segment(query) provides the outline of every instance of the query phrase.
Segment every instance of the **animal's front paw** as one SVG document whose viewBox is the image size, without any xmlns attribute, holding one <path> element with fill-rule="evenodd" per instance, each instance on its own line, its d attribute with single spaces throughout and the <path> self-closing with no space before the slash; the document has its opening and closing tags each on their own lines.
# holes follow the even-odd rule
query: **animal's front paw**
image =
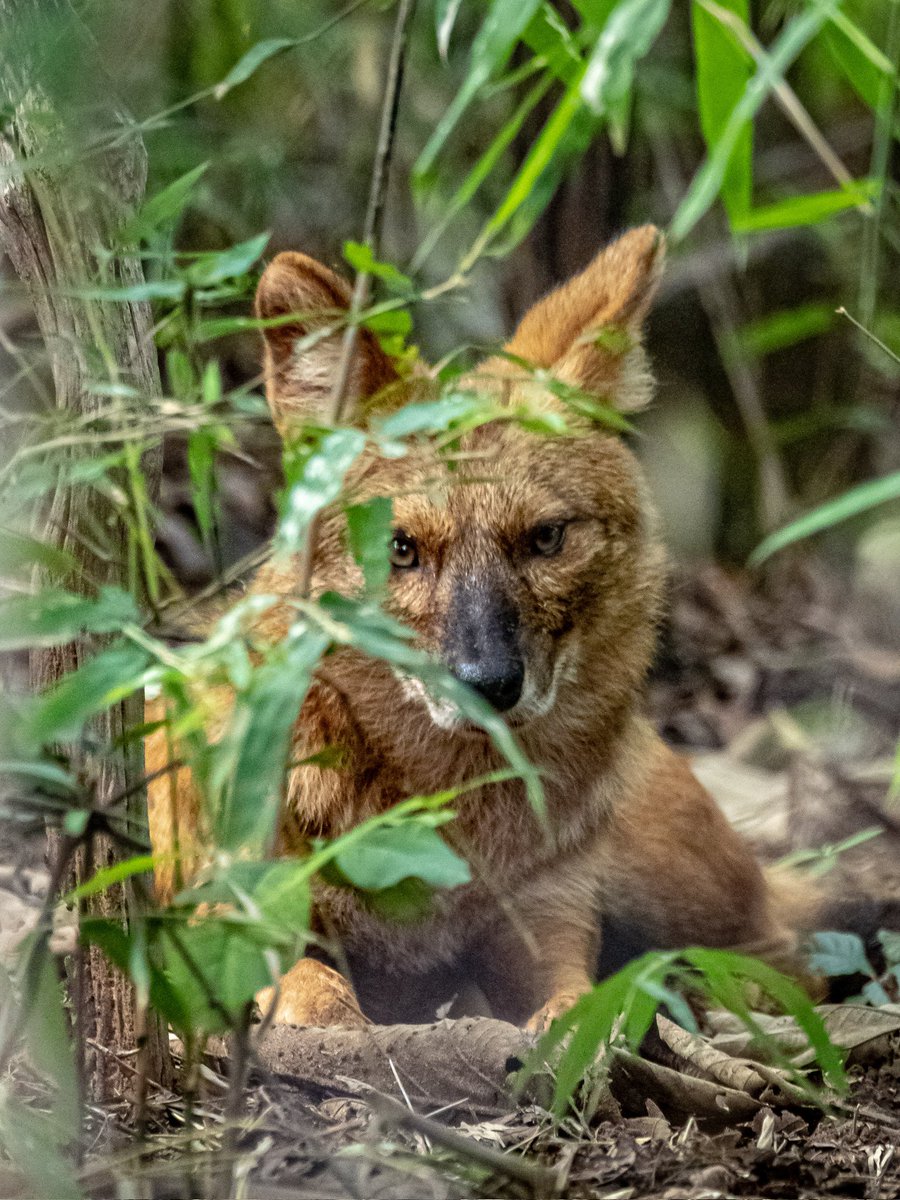
<svg viewBox="0 0 900 1200">
<path fill-rule="evenodd" d="M 529 1019 L 525 1027 L 528 1032 L 542 1034 L 548 1029 L 553 1020 L 565 1014 L 577 1001 L 580 997 L 581 993 L 574 991 L 562 991 L 555 994 Z"/>
<path fill-rule="evenodd" d="M 323 1027 L 329 1026 L 364 1027 L 370 1023 L 361 1010 L 351 984 L 335 970 L 313 959 L 302 959 L 280 979 L 277 1003 L 272 1019 L 275 1024 Z M 275 1001 L 275 988 L 268 987 L 256 995 L 257 1004 L 265 1016 Z"/>
</svg>

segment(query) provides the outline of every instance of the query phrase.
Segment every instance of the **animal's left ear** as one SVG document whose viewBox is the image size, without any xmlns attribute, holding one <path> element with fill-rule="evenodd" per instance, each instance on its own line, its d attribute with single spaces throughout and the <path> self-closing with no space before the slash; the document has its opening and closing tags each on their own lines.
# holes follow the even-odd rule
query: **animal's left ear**
<svg viewBox="0 0 900 1200">
<path fill-rule="evenodd" d="M 657 289 L 665 253 L 664 235 L 654 226 L 648 225 L 629 231 L 598 254 L 586 269 L 539 301 L 524 316 L 506 350 L 535 366 L 549 369 L 559 380 L 599 395 L 622 411 L 634 411 L 649 401 L 653 384 L 641 344 L 641 327 Z"/>
<path fill-rule="evenodd" d="M 348 283 L 315 259 L 297 252 L 282 252 L 266 267 L 256 292 L 255 314 L 270 323 L 264 328 L 266 393 L 277 429 L 284 435 L 295 420 L 319 418 L 333 387 L 341 353 L 342 321 L 350 304 L 351 290 Z M 397 373 L 372 332 L 364 328 L 359 333 L 348 392 L 356 399 L 371 396 L 397 380 Z"/>
</svg>

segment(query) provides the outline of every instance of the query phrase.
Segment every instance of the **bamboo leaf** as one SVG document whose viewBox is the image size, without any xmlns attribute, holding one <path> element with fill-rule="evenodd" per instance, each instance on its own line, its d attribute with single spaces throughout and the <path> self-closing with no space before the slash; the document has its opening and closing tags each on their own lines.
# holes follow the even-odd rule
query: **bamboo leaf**
<svg viewBox="0 0 900 1200">
<path fill-rule="evenodd" d="M 753 59 L 728 29 L 710 12 L 694 0 L 692 11 L 696 89 L 701 128 L 708 150 L 712 152 L 726 127 L 731 113 L 741 97 L 753 73 Z M 739 131 L 723 177 L 721 193 L 726 210 L 731 221 L 750 208 L 752 192 L 752 122 L 747 119 Z M 749 0 L 721 0 L 721 6 L 742 20 L 746 25 L 749 21 Z"/>
<path fill-rule="evenodd" d="M 292 448 L 288 453 L 286 464 L 287 488 L 283 499 L 281 517 L 274 541 L 276 551 L 283 554 L 296 552 L 301 545 L 312 520 L 318 512 L 338 498 L 348 471 L 365 448 L 366 436 L 361 430 L 345 428 L 325 432 L 312 442 Z"/>
<path fill-rule="evenodd" d="M 672 221 L 670 235 L 674 242 L 682 241 L 712 205 L 722 186 L 729 163 L 747 122 L 753 119 L 775 85 L 838 7 L 840 0 L 817 0 L 816 4 L 787 22 L 747 85 L 720 133 L 714 148 L 696 174 Z"/>
<path fill-rule="evenodd" d="M 221 81 L 214 87 L 213 94 L 215 99 L 220 100 L 231 90 L 251 77 L 259 67 L 273 57 L 297 45 L 299 40 L 288 38 L 273 38 L 260 41 L 244 54 Z"/>
<path fill-rule="evenodd" d="M 732 219 L 732 228 L 739 233 L 748 233 L 812 225 L 865 203 L 878 191 L 875 182 L 861 179 L 852 187 L 793 197 L 765 206 L 758 207 L 735 215 Z"/>
<path fill-rule="evenodd" d="M 768 536 L 754 551 L 748 560 L 750 565 L 757 566 L 775 553 L 791 544 L 843 522 L 882 504 L 900 498 L 900 470 L 883 478 L 858 485 L 836 499 L 818 507 L 796 521 Z"/>
<path fill-rule="evenodd" d="M 431 169 L 440 150 L 479 91 L 495 72 L 505 66 L 520 35 L 539 7 L 540 0 L 492 0 L 486 16 L 473 42 L 470 57 L 469 72 L 428 141 L 414 167 L 414 178 L 420 183 Z"/>
<path fill-rule="evenodd" d="M 632 89 L 635 63 L 647 53 L 664 25 L 671 6 L 671 0 L 620 0 L 607 18 L 600 36 L 588 61 L 580 89 L 582 100 L 598 115 L 607 114 L 612 110 L 620 108 Z"/>
<path fill-rule="evenodd" d="M 448 56 L 451 37 L 462 0 L 436 0 L 435 11 L 436 38 L 440 58 L 446 62 Z"/>
<path fill-rule="evenodd" d="M 96 597 L 89 597 L 55 588 L 45 588 L 35 595 L 16 595 L 0 600 L 0 650 L 11 650 L 67 644 L 85 633 L 98 634 L 120 632 L 125 625 L 139 622 L 140 615 L 133 599 L 129 594 L 115 587 L 105 586 L 100 589 Z"/>
<path fill-rule="evenodd" d="M 118 240 L 123 243 L 141 241 L 159 230 L 161 226 L 175 222 L 181 215 L 190 199 L 196 184 L 208 168 L 209 163 L 202 163 L 177 179 L 147 201 L 136 215 L 123 226 L 118 235 Z"/>
</svg>

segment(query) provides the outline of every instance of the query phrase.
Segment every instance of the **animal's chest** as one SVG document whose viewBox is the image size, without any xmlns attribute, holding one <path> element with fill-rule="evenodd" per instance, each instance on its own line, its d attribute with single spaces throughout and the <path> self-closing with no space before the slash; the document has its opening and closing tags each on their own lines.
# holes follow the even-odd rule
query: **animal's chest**
<svg viewBox="0 0 900 1200">
<path fill-rule="evenodd" d="M 388 916 L 364 896 L 348 889 L 325 886 L 317 891 L 316 902 L 324 917 L 323 924 L 333 929 L 354 958 L 371 962 L 388 971 L 418 971 L 454 960 L 492 929 L 541 872 L 553 871 L 556 861 L 585 840 L 591 825 L 589 804 L 575 804 L 572 797 L 548 796 L 547 822 L 537 818 L 522 790 L 510 785 L 489 790 L 458 805 L 457 817 L 442 830 L 447 841 L 468 862 L 472 880 L 454 888 L 434 892 L 425 912 L 404 920 Z"/>
</svg>

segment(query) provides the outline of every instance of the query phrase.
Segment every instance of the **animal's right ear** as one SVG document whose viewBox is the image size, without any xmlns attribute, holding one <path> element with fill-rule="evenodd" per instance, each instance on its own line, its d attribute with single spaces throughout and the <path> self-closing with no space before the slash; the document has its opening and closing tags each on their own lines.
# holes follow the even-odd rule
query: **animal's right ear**
<svg viewBox="0 0 900 1200">
<path fill-rule="evenodd" d="M 283 435 L 295 420 L 318 417 L 332 390 L 341 352 L 345 315 L 350 303 L 350 285 L 321 263 L 299 252 L 281 252 L 264 271 L 256 292 L 255 313 L 260 319 L 278 321 L 264 328 L 266 395 L 277 427 Z M 360 329 L 348 392 L 353 399 L 371 395 L 398 379 L 394 366 L 370 330 Z"/>
</svg>

